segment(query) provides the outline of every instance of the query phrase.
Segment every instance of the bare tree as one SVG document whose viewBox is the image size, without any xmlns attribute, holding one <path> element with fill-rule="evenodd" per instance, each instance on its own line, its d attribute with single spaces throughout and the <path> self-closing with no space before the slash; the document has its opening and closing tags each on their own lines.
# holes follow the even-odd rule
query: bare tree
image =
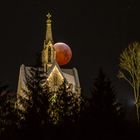
<svg viewBox="0 0 140 140">
<path fill-rule="evenodd" d="M 135 104 L 136 108 L 137 116 L 138 125 L 140 121 L 139 111 L 140 103 L 140 92 L 139 94 L 140 86 L 140 43 L 138 42 L 134 42 L 128 46 L 129 47 L 125 49 L 120 56 L 120 62 L 119 67 L 120 65 L 120 70 L 118 76 L 118 77 L 123 79 L 127 81 L 131 86 L 133 88 L 133 92 Z"/>
</svg>

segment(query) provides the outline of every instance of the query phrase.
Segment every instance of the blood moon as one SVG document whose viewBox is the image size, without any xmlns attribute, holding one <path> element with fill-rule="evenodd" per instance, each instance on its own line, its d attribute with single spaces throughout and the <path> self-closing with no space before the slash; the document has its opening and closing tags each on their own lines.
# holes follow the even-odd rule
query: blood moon
<svg viewBox="0 0 140 140">
<path fill-rule="evenodd" d="M 71 60 L 72 56 L 72 52 L 70 48 L 67 44 L 60 42 L 56 43 L 55 42 L 54 46 L 53 46 L 56 52 L 56 60 L 59 65 L 65 65 L 66 64 Z"/>
</svg>

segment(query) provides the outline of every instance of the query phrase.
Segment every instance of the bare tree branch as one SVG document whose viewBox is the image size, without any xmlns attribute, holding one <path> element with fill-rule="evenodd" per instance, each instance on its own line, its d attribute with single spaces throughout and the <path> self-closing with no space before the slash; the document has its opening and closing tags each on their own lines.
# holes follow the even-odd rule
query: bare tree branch
<svg viewBox="0 0 140 140">
<path fill-rule="evenodd" d="M 140 44 L 139 42 L 135 42 L 131 44 L 128 46 L 129 47 L 125 49 L 120 56 L 120 61 L 119 68 L 120 66 L 119 76 L 117 77 L 122 78 L 125 80 L 130 84 L 133 89 L 133 93 L 135 101 L 136 108 L 137 112 L 137 117 L 138 123 L 139 125 L 139 116 L 140 112 L 139 111 L 140 103 L 137 103 L 140 101 L 139 99 L 140 95 L 139 91 L 140 87 Z"/>
</svg>

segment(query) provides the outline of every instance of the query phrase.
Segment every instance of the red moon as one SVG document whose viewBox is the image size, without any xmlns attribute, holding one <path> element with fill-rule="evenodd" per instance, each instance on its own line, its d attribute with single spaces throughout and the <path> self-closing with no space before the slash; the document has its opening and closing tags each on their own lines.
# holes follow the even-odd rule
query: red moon
<svg viewBox="0 0 140 140">
<path fill-rule="evenodd" d="M 56 60 L 59 65 L 65 65 L 66 64 L 71 60 L 72 56 L 72 52 L 70 48 L 67 44 L 60 42 L 59 43 L 55 43 L 54 46 L 53 46 L 56 52 Z"/>
</svg>

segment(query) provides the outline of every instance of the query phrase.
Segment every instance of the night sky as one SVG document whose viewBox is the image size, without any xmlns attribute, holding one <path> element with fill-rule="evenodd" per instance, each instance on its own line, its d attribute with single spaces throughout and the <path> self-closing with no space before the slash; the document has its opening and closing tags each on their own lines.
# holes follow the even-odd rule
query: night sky
<svg viewBox="0 0 140 140">
<path fill-rule="evenodd" d="M 70 46 L 73 52 L 73 56 L 71 62 L 64 68 L 70 68 L 75 67 L 78 69 L 81 85 L 83 92 L 88 93 L 87 89 L 88 90 L 97 74 L 100 67 L 102 67 L 107 76 L 112 80 L 116 90 L 116 93 L 121 103 L 122 103 L 126 106 L 132 106 L 132 100 L 130 95 L 131 90 L 128 85 L 128 84 L 123 81 L 118 79 L 116 76 L 118 72 L 119 56 L 123 49 L 127 47 L 129 43 L 140 40 L 140 10 L 138 2 L 133 0 L 121 1 L 122 2 L 111 0 L 94 0 L 78 1 L 66 0 L 62 2 L 61 0 L 54 1 L 52 0 L 48 1 L 36 0 L 21 1 L 17 0 L 6 0 L 0 3 L 0 62 L 1 66 L 0 73 L 0 81 L 5 84 L 8 84 L 16 91 L 18 80 L 19 73 L 19 69 L 21 64 L 29 65 L 30 66 L 35 64 L 36 54 L 43 49 L 43 42 L 45 37 L 46 25 L 46 15 L 49 11 L 52 15 L 52 26 L 54 42 L 64 42 Z M 132 110 L 128 109 L 127 111 L 130 116 Z"/>
</svg>

